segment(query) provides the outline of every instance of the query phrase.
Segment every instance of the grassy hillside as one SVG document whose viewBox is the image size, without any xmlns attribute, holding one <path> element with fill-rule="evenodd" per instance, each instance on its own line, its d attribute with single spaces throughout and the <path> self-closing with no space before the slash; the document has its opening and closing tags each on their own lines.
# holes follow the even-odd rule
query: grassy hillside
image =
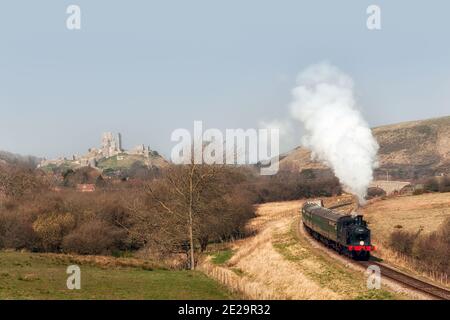
<svg viewBox="0 0 450 320">
<path fill-rule="evenodd" d="M 189 271 L 149 270 L 145 267 L 119 266 L 119 264 L 98 265 L 91 263 L 74 263 L 56 255 L 50 255 L 14 252 L 4 252 L 0 253 L 0 300 L 5 299 L 226 299 L 233 298 L 229 292 L 221 286 L 201 273 Z M 68 290 L 66 286 L 67 276 L 66 271 L 67 265 L 76 264 L 81 267 L 81 290 Z"/>
<path fill-rule="evenodd" d="M 414 179 L 423 176 L 435 175 L 436 173 L 449 172 L 450 166 L 450 117 L 440 118 L 402 123 L 374 128 L 373 132 L 380 146 L 379 154 L 380 166 L 381 171 L 389 169 L 390 173 L 393 177 Z"/>
<path fill-rule="evenodd" d="M 144 168 L 162 168 L 168 165 L 168 162 L 156 152 L 152 152 L 148 158 L 142 155 L 121 154 L 107 158 L 100 159 L 97 164 L 97 168 L 101 169 L 106 175 L 123 172 L 131 169 Z M 80 164 L 71 160 L 65 160 L 58 164 L 48 164 L 40 168 L 42 170 L 48 172 L 57 172 L 62 173 L 70 169 L 74 170 L 82 168 Z"/>
<path fill-rule="evenodd" d="M 103 169 L 110 169 L 114 170 L 123 169 L 128 169 L 132 167 L 132 166 L 136 164 L 150 166 L 163 167 L 168 163 L 161 156 L 157 155 L 152 156 L 148 158 L 140 155 L 135 155 L 121 154 L 121 155 L 108 158 L 101 159 L 97 164 L 98 168 Z"/>
<path fill-rule="evenodd" d="M 379 127 L 372 129 L 374 135 L 380 146 L 378 154 L 380 166 L 375 172 L 376 177 L 385 177 L 387 169 L 392 179 L 414 179 L 437 174 L 450 172 L 450 116 L 433 119 L 418 121 L 407 122 Z M 311 152 L 303 147 L 299 147 L 283 156 L 280 162 L 280 168 L 285 170 L 296 171 L 307 169 L 325 169 L 325 166 L 317 162 L 311 161 Z"/>
<path fill-rule="evenodd" d="M 365 218 L 369 222 L 374 240 L 380 244 L 386 244 L 390 234 L 394 231 L 399 229 L 413 232 L 417 232 L 421 228 L 423 233 L 429 233 L 438 229 L 445 219 L 450 216 L 450 193 L 432 193 L 420 195 L 403 197 L 395 197 L 371 203 L 362 208 Z"/>
</svg>

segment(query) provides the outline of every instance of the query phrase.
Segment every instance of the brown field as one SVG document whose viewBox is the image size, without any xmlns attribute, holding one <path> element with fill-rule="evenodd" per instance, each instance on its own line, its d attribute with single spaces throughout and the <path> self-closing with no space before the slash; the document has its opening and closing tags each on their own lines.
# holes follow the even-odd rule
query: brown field
<svg viewBox="0 0 450 320">
<path fill-rule="evenodd" d="M 422 228 L 424 233 L 428 233 L 436 230 L 445 219 L 446 217 L 450 217 L 450 193 L 430 193 L 414 196 L 395 197 L 374 202 L 369 204 L 363 208 L 363 213 L 365 218 L 369 223 L 372 233 L 373 240 L 380 245 L 387 245 L 390 233 L 399 228 L 409 231 L 417 231 Z"/>
<path fill-rule="evenodd" d="M 303 232 L 296 232 L 299 221 L 299 209 L 304 201 L 289 201 L 263 204 L 257 207 L 257 217 L 249 222 L 248 227 L 255 232 L 254 236 L 234 242 L 226 251 L 222 251 L 227 258 L 217 264 L 211 263 L 212 259 L 207 259 L 203 265 L 203 269 L 207 274 L 225 284 L 232 290 L 241 293 L 245 298 L 260 299 L 392 299 L 417 298 L 413 293 L 396 289 L 391 286 L 383 288 L 377 292 L 366 290 L 364 274 L 353 269 L 341 261 L 312 245 Z M 402 226 L 401 229 L 416 231 L 422 228 L 424 233 L 432 232 L 438 228 L 445 218 L 450 216 L 450 194 L 437 193 L 414 196 L 405 196 L 389 198 L 385 200 L 372 200 L 362 209 L 365 219 L 369 221 L 374 243 L 380 249 L 374 254 L 378 257 L 406 272 L 425 279 L 439 281 L 439 275 L 420 274 L 415 271 L 414 265 L 390 251 L 387 244 L 390 233 Z M 348 201 L 352 198 L 349 194 L 340 197 L 324 198 L 324 205 L 328 206 Z M 350 214 L 356 207 L 352 205 L 337 209 Z"/>
<path fill-rule="evenodd" d="M 447 287 L 450 286 L 448 275 L 439 272 L 431 271 L 423 271 L 419 272 L 418 266 L 424 262 L 415 260 L 410 257 L 397 253 L 389 248 L 389 238 L 391 233 L 396 230 L 404 230 L 414 232 L 421 230 L 421 234 L 426 234 L 437 230 L 446 218 L 450 217 L 450 193 L 430 193 L 415 196 L 404 196 L 388 198 L 385 200 L 380 200 L 370 203 L 363 208 L 364 218 L 369 221 L 369 226 L 372 231 L 372 239 L 374 244 L 377 248 L 375 255 L 390 264 L 395 266 L 403 271 Z"/>
</svg>

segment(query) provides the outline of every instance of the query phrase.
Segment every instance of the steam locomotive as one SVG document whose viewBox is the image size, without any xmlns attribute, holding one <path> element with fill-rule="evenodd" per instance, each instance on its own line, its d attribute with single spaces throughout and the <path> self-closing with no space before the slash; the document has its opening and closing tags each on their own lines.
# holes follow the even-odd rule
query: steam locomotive
<svg viewBox="0 0 450 320">
<path fill-rule="evenodd" d="M 310 202 L 306 202 L 301 209 L 303 225 L 308 232 L 317 240 L 334 249 L 340 253 L 348 256 L 356 260 L 368 260 L 370 257 L 370 252 L 376 248 L 371 245 L 371 235 L 366 222 L 363 220 L 362 215 L 345 215 L 323 207 L 323 203 Z"/>
</svg>

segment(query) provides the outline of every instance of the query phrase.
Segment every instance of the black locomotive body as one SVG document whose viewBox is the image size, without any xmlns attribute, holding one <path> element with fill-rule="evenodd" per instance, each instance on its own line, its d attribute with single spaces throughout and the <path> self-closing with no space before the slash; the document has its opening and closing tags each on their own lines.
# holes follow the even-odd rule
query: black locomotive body
<svg viewBox="0 0 450 320">
<path fill-rule="evenodd" d="M 326 245 L 333 248 L 340 253 L 345 254 L 354 259 L 361 260 L 368 260 L 370 257 L 370 252 L 376 249 L 371 244 L 370 230 L 368 229 L 366 221 L 363 220 L 361 215 L 344 215 L 326 208 L 316 203 L 306 202 L 301 209 L 302 213 L 302 220 L 306 229 L 312 236 Z"/>
</svg>

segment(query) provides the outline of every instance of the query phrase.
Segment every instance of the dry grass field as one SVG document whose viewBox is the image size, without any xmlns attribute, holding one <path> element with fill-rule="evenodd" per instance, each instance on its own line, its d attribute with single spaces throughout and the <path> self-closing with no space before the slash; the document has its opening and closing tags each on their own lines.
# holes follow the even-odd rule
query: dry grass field
<svg viewBox="0 0 450 320">
<path fill-rule="evenodd" d="M 254 236 L 234 242 L 226 254 L 217 255 L 212 259 L 205 261 L 202 267 L 207 274 L 225 284 L 233 290 L 243 293 L 247 298 L 260 299 L 400 299 L 405 297 L 388 291 L 384 287 L 380 290 L 367 290 L 365 275 L 352 269 L 321 251 L 313 248 L 303 234 L 298 233 L 299 211 L 302 201 L 266 203 L 257 207 L 257 217 L 250 222 L 249 227 L 256 232 Z M 338 202 L 339 198 L 328 198 L 324 204 L 328 205 Z M 212 265 L 211 260 L 220 260 L 220 265 Z"/>
<path fill-rule="evenodd" d="M 427 233 L 434 231 L 441 225 L 445 218 L 450 217 L 450 193 L 431 193 L 413 196 L 395 197 L 377 201 L 369 204 L 363 208 L 363 213 L 365 218 L 369 223 L 372 232 L 373 240 L 379 244 L 385 246 L 391 233 L 398 228 L 405 230 L 414 232 L 423 229 L 422 232 Z"/>
<path fill-rule="evenodd" d="M 421 234 L 427 234 L 437 230 L 446 218 L 450 217 L 450 193 L 430 193 L 413 196 L 404 196 L 388 198 L 385 200 L 380 200 L 370 203 L 363 208 L 365 219 L 369 221 L 369 226 L 372 231 L 372 236 L 373 242 L 377 247 L 376 256 L 406 272 L 425 279 L 429 281 L 431 280 L 443 286 L 449 286 L 448 275 L 439 272 L 431 271 L 420 271 L 416 264 L 422 264 L 423 262 L 395 252 L 389 248 L 389 238 L 392 232 L 396 230 L 405 230 L 415 233 L 422 229 Z"/>
<path fill-rule="evenodd" d="M 317 250 L 297 227 L 300 221 L 299 209 L 304 201 L 289 201 L 269 203 L 258 206 L 256 218 L 250 221 L 248 228 L 254 232 L 254 236 L 237 241 L 204 262 L 203 269 L 207 274 L 225 284 L 232 290 L 254 299 L 394 299 L 413 298 L 413 296 L 405 296 L 405 291 L 393 292 L 385 286 L 380 290 L 367 290 L 365 284 L 366 279 L 363 273 L 355 270 L 338 259 L 332 257 L 322 250 Z M 422 228 L 424 233 L 432 232 L 438 228 L 445 218 L 450 216 L 450 196 L 446 193 L 412 196 L 391 197 L 384 200 L 371 200 L 361 209 L 372 231 L 373 242 L 378 248 L 376 256 L 406 272 L 425 278 L 440 281 L 437 277 L 424 274 L 418 274 L 412 264 L 392 252 L 387 245 L 390 233 L 399 228 L 405 230 L 416 231 Z M 344 195 L 340 197 L 325 198 L 323 204 L 327 207 L 352 200 L 352 195 Z M 348 214 L 356 208 L 354 204 L 337 209 Z"/>
</svg>

